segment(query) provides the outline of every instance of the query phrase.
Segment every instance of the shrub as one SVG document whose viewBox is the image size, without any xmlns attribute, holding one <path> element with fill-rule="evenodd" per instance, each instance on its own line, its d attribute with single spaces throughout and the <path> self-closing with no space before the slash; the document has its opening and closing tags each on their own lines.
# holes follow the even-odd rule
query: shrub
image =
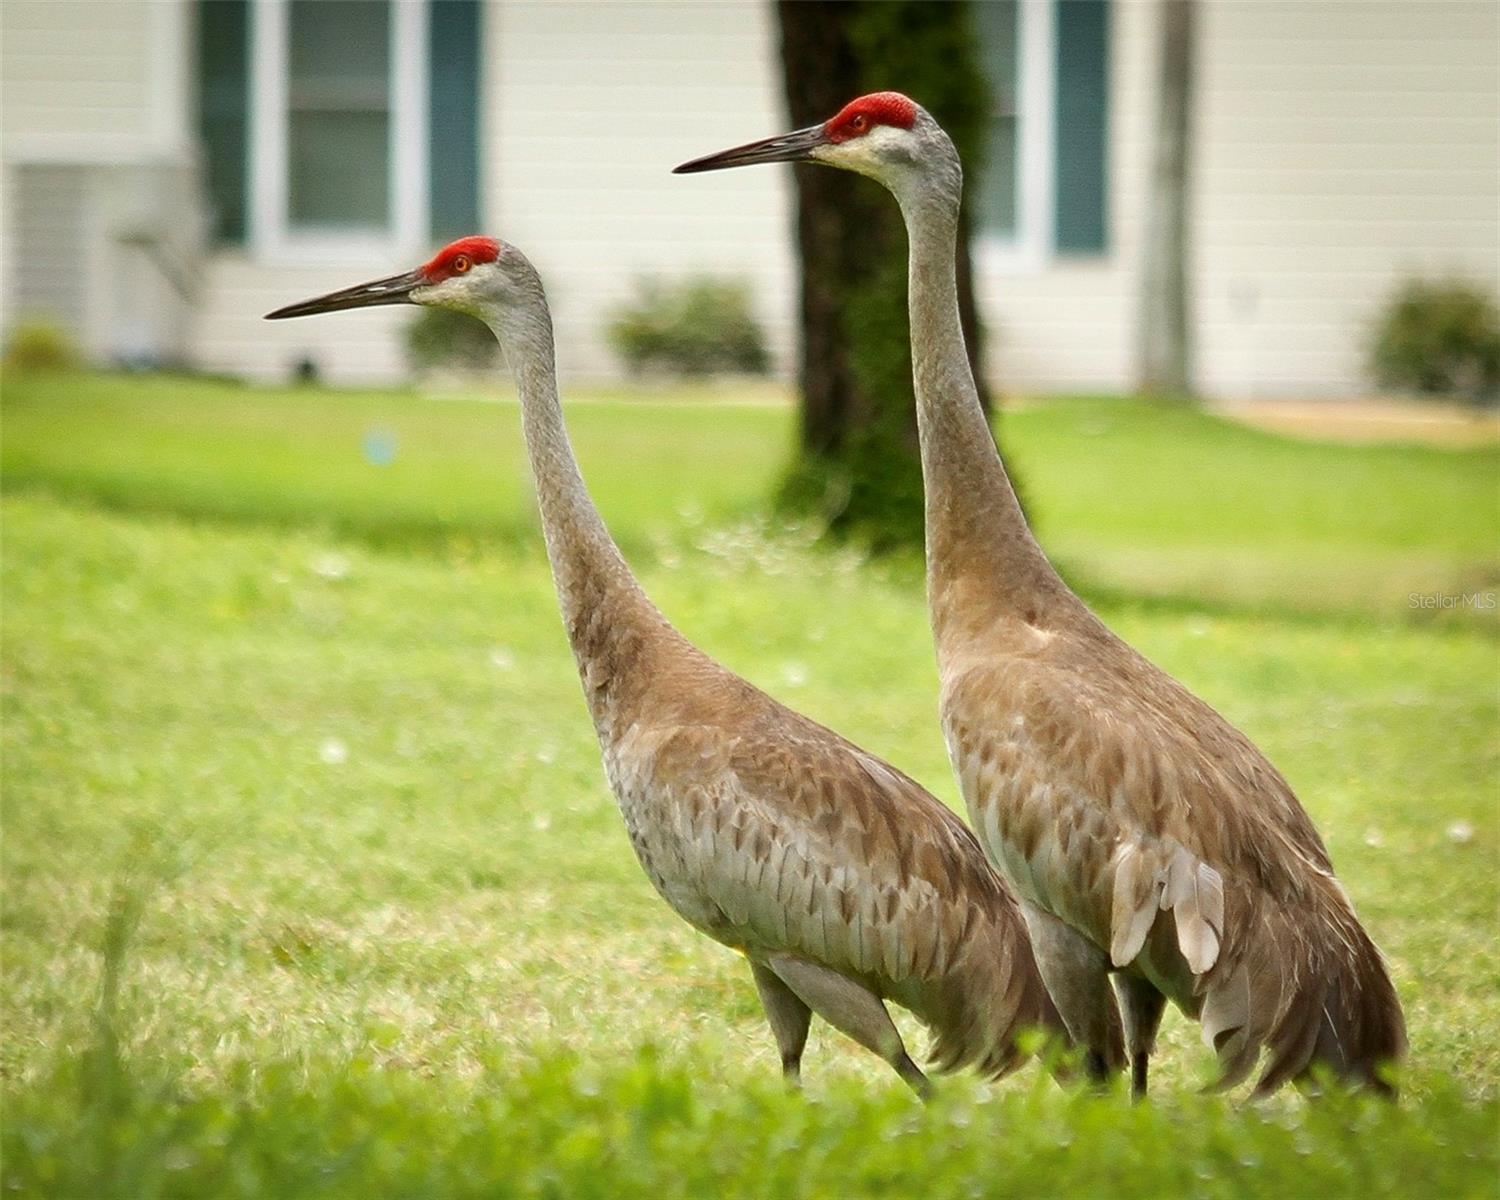
<svg viewBox="0 0 1500 1200">
<path fill-rule="evenodd" d="M 30 319 L 19 322 L 12 331 L 5 353 L 5 365 L 20 370 L 61 370 L 77 365 L 81 356 L 71 334 L 55 322 L 43 319 Z"/>
<path fill-rule="evenodd" d="M 753 316 L 750 287 L 741 281 L 703 277 L 672 283 L 654 279 L 638 280 L 636 296 L 613 311 L 607 329 L 608 340 L 633 375 L 651 367 L 680 375 L 698 376 L 720 372 L 764 373 L 769 361 L 764 334 Z"/>
<path fill-rule="evenodd" d="M 407 357 L 412 369 L 420 373 L 434 370 L 472 372 L 490 370 L 498 365 L 500 357 L 499 347 L 492 332 L 479 319 L 447 309 L 424 307 L 406 328 L 405 335 Z"/>
<path fill-rule="evenodd" d="M 1399 287 L 1386 306 L 1376 326 L 1372 355 L 1375 375 L 1382 385 L 1429 395 L 1459 395 L 1476 402 L 1494 399 L 1500 388 L 1500 313 L 1491 299 L 1479 286 L 1457 280 L 1444 282 L 1410 281 Z"/>
</svg>

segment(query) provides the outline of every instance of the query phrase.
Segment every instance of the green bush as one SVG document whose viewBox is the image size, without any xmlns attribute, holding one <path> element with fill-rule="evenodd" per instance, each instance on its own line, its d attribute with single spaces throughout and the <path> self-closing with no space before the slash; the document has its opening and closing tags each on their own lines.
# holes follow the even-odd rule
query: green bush
<svg viewBox="0 0 1500 1200">
<path fill-rule="evenodd" d="M 71 334 L 55 322 L 42 319 L 30 319 L 19 322 L 11 332 L 4 356 L 5 366 L 19 370 L 61 370 L 76 366 L 81 356 Z"/>
<path fill-rule="evenodd" d="M 652 368 L 679 375 L 698 376 L 722 372 L 764 374 L 769 361 L 764 335 L 753 314 L 750 287 L 742 281 L 702 277 L 675 282 L 652 279 L 639 280 L 635 297 L 613 311 L 607 329 L 608 340 L 633 375 Z"/>
<path fill-rule="evenodd" d="M 1491 298 L 1479 286 L 1458 280 L 1442 282 L 1410 281 L 1400 286 L 1385 308 L 1376 326 L 1372 355 L 1374 373 L 1382 385 L 1427 395 L 1459 396 L 1478 402 L 1494 399 L 1500 390 L 1500 312 Z"/>
<path fill-rule="evenodd" d="M 499 346 L 492 332 L 480 321 L 470 316 L 447 309 L 423 308 L 406 328 L 405 337 L 408 362 L 418 373 L 435 370 L 483 371 L 495 368 L 500 360 Z"/>
</svg>

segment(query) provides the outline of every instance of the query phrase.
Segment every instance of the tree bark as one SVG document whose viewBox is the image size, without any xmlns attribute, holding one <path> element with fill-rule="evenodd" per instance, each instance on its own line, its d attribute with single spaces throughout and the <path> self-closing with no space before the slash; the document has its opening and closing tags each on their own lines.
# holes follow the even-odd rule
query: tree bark
<svg viewBox="0 0 1500 1200">
<path fill-rule="evenodd" d="M 920 472 L 906 307 L 906 238 L 899 209 L 878 183 L 811 163 L 795 166 L 800 318 L 800 448 L 781 494 L 784 506 L 818 512 L 832 531 L 863 534 L 876 544 L 920 544 L 922 515 Z M 906 91 L 926 104 L 960 146 L 977 156 L 986 96 L 975 60 L 966 4 L 959 0 L 780 0 L 778 6 L 786 104 L 793 129 L 825 120 L 858 94 L 888 88 Z M 958 265 L 961 316 L 982 399 L 988 404 L 966 236 Z M 966 154 L 966 165 L 977 180 L 977 163 Z"/>
<path fill-rule="evenodd" d="M 1190 397 L 1193 393 L 1192 331 L 1189 247 L 1191 122 L 1194 66 L 1196 0 L 1160 0 L 1160 45 L 1155 138 L 1149 188 L 1145 252 L 1139 296 L 1137 388 L 1144 393 Z"/>
<path fill-rule="evenodd" d="M 794 166 L 801 325 L 799 365 L 801 446 L 817 456 L 836 456 L 843 450 L 848 430 L 868 420 L 869 398 L 862 395 L 851 370 L 850 348 L 842 336 L 842 299 L 850 283 L 868 278 L 868 264 L 861 254 L 858 232 L 889 224 L 889 215 L 867 188 L 852 187 L 846 174 L 813 164 Z M 792 129 L 824 120 L 860 91 L 860 69 L 846 35 L 846 5 L 805 0 L 783 0 L 779 5 L 786 104 Z"/>
</svg>

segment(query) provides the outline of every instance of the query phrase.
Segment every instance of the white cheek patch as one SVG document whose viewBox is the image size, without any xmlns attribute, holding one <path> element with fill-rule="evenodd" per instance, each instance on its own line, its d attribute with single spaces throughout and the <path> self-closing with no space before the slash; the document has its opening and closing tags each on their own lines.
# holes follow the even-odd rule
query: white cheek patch
<svg viewBox="0 0 1500 1200">
<path fill-rule="evenodd" d="M 487 269 L 491 264 L 478 264 L 465 275 L 452 277 L 441 282 L 414 289 L 411 298 L 418 303 L 465 312 L 475 312 L 479 307 L 485 291 Z"/>
<path fill-rule="evenodd" d="M 893 161 L 904 157 L 905 142 L 912 137 L 911 132 L 891 126 L 881 125 L 862 136 L 840 143 L 817 147 L 813 152 L 813 157 L 822 162 L 879 179 Z"/>
</svg>

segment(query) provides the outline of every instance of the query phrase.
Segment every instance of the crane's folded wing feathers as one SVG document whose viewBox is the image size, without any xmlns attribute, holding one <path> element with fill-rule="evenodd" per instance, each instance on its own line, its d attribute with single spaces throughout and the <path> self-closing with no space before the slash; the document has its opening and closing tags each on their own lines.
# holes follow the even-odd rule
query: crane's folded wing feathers
<svg viewBox="0 0 1500 1200">
<path fill-rule="evenodd" d="M 671 767 L 703 733 L 687 727 L 654 738 L 651 791 L 669 804 L 685 876 L 724 918 L 710 933 L 755 955 L 783 952 L 804 956 L 850 976 L 914 1012 L 934 1034 L 932 1055 L 938 1070 L 974 1063 L 987 1074 L 1002 1075 L 1023 1060 L 1015 1036 L 1028 1025 L 1062 1028 L 1034 965 L 1020 909 L 961 820 L 914 781 L 818 725 L 785 711 L 734 738 L 721 734 L 713 770 L 698 770 L 688 781 Z"/>
<path fill-rule="evenodd" d="M 1263 1046 L 1270 1054 L 1258 1087 L 1264 1091 L 1304 1071 L 1315 1057 L 1373 1078 L 1374 1063 L 1398 1055 L 1405 1044 L 1404 1022 L 1388 974 L 1335 877 L 1322 840 L 1285 780 L 1246 738 L 1180 685 L 1120 644 L 1123 652 L 1105 663 L 1011 659 L 944 683 L 950 742 L 977 767 L 980 827 L 1008 829 L 996 856 L 1023 875 L 1048 907 L 1106 948 L 1115 968 L 1152 955 L 1155 978 L 1164 978 L 1154 929 L 1159 912 L 1171 913 L 1175 945 L 1187 970 L 1173 998 L 1202 1017 L 1204 1038 L 1218 1051 L 1225 1083 L 1236 1082 L 1253 1068 Z"/>
</svg>

